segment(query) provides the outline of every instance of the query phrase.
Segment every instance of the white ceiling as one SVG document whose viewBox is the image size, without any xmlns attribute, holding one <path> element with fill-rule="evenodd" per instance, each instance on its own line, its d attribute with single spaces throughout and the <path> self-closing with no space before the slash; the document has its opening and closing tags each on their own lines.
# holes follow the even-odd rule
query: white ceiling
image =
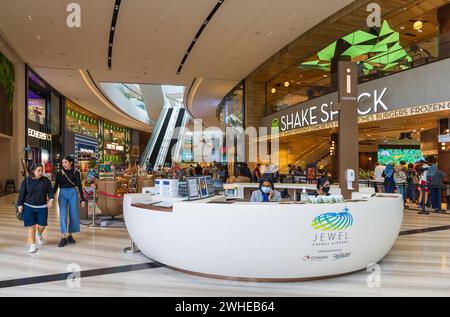
<svg viewBox="0 0 450 317">
<path fill-rule="evenodd" d="M 217 105 L 226 93 L 248 74 L 278 51 L 303 33 L 351 2 L 347 0 L 312 0 L 226 0 L 204 31 L 190 55 L 180 75 L 176 74 L 179 63 L 202 23 L 216 4 L 218 0 L 142 0 L 122 1 L 116 28 L 112 61 L 112 70 L 108 70 L 107 63 L 108 39 L 114 5 L 114 0 L 2 0 L 0 4 L 0 33 L 22 58 L 60 92 L 91 111 L 119 123 L 143 130 L 150 130 L 146 126 L 122 113 L 104 109 L 105 105 L 90 90 L 80 76 L 79 69 L 88 70 L 95 81 L 181 85 L 190 86 L 195 78 L 204 78 L 192 99 L 192 113 L 205 119 L 207 125 L 216 125 L 215 114 Z M 72 1 L 81 5 L 81 28 L 70 29 L 66 25 L 66 5 Z"/>
</svg>

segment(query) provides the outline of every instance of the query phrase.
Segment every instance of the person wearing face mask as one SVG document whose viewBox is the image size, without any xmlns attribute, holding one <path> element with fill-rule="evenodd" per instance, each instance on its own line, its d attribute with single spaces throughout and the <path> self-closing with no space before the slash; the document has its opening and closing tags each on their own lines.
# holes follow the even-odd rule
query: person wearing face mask
<svg viewBox="0 0 450 317">
<path fill-rule="evenodd" d="M 281 201 L 281 194 L 280 192 L 275 190 L 274 185 L 274 183 L 270 180 L 272 179 L 265 179 L 260 182 L 259 190 L 253 192 L 251 198 L 250 202 L 277 202 Z"/>
<path fill-rule="evenodd" d="M 329 196 L 330 194 L 330 182 L 328 178 L 324 176 L 318 179 L 317 186 L 317 190 L 315 194 L 314 192 L 314 196 Z"/>
</svg>

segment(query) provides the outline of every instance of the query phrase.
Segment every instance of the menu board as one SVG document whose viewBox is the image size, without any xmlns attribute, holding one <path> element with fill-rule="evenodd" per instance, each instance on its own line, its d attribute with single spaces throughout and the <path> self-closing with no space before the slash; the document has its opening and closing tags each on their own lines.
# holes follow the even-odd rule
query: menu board
<svg viewBox="0 0 450 317">
<path fill-rule="evenodd" d="M 191 177 L 187 179 L 188 199 L 191 200 L 200 199 L 201 197 L 199 187 L 199 182 L 198 178 L 194 177 Z"/>
</svg>

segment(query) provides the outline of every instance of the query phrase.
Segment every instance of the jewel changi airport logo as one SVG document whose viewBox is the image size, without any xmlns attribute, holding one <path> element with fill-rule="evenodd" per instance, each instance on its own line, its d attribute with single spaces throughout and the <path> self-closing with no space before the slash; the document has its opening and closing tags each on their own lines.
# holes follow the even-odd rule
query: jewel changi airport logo
<svg viewBox="0 0 450 317">
<path fill-rule="evenodd" d="M 345 230 L 349 228 L 353 225 L 353 217 L 349 212 L 349 208 L 344 208 L 343 212 L 337 213 L 328 213 L 320 215 L 315 218 L 311 224 L 311 226 L 314 230 L 327 231 L 341 231 Z"/>
</svg>

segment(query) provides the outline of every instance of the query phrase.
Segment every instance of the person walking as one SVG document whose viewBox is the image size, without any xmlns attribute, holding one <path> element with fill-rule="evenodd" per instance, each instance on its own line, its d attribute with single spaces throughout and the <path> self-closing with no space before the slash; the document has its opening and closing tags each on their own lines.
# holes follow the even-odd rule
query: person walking
<svg viewBox="0 0 450 317">
<path fill-rule="evenodd" d="M 21 183 L 19 194 L 17 205 L 18 205 L 18 211 L 22 214 L 24 221 L 24 227 L 28 227 L 28 242 L 30 245 L 29 252 L 33 253 L 37 251 L 36 243 L 36 239 L 39 245 L 43 245 L 44 241 L 42 236 L 47 226 L 48 213 L 48 209 L 52 207 L 54 196 L 54 192 L 50 180 L 46 177 L 43 176 L 43 164 L 36 164 L 31 168 L 30 175 Z"/>
<path fill-rule="evenodd" d="M 80 228 L 78 210 L 78 194 L 80 195 L 81 201 L 81 208 L 85 207 L 86 200 L 83 194 L 80 171 L 74 168 L 74 162 L 72 156 L 66 156 L 62 161 L 63 168 L 61 170 L 56 176 L 56 180 L 54 188 L 54 192 L 60 189 L 58 201 L 60 212 L 60 228 L 62 235 L 62 237 L 58 245 L 60 247 L 64 247 L 67 243 L 74 244 L 76 242 L 72 235 L 80 232 Z M 69 216 L 69 223 L 67 223 L 67 216 Z M 70 209 L 66 209 L 68 205 Z"/>
</svg>

